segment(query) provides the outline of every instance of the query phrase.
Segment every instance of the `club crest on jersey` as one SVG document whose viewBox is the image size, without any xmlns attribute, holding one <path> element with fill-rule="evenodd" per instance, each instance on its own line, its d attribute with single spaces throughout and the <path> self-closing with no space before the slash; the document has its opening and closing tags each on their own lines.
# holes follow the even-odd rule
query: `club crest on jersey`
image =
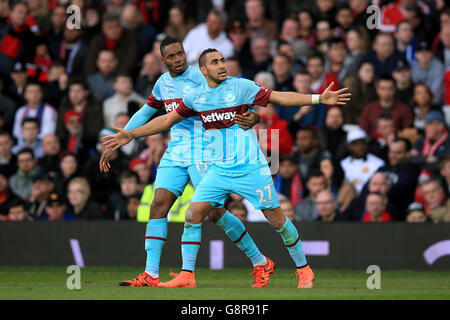
<svg viewBox="0 0 450 320">
<path fill-rule="evenodd" d="M 230 93 L 228 93 L 224 98 L 226 102 L 226 105 L 231 105 L 235 104 L 235 98 L 236 98 L 234 94 Z"/>
<path fill-rule="evenodd" d="M 183 90 L 183 94 L 186 95 L 191 92 L 193 88 L 189 85 L 185 85 L 187 86 L 184 86 Z"/>
</svg>

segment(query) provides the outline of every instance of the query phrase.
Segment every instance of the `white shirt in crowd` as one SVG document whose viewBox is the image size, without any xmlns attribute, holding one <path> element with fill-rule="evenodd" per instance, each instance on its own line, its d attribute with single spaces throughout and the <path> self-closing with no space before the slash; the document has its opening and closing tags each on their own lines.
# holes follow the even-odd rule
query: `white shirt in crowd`
<svg viewBox="0 0 450 320">
<path fill-rule="evenodd" d="M 365 160 L 364 158 L 358 159 L 349 156 L 342 160 L 340 164 L 345 174 L 345 179 L 354 186 L 358 194 L 360 193 L 364 186 L 369 180 L 372 175 L 382 166 L 386 163 L 381 159 L 372 154 L 368 153 Z"/>
</svg>

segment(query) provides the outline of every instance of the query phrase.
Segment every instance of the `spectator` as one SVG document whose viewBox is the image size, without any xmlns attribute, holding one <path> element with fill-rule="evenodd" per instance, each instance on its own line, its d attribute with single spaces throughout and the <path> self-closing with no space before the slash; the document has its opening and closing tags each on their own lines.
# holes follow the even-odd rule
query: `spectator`
<svg viewBox="0 0 450 320">
<path fill-rule="evenodd" d="M 103 214 L 100 205 L 96 201 L 91 198 L 91 187 L 89 183 L 85 178 L 79 177 L 75 177 L 69 181 L 68 186 L 67 195 L 69 202 L 69 206 L 68 210 L 69 214 L 77 220 L 97 220 L 103 218 Z"/>
<path fill-rule="evenodd" d="M 292 63 L 292 67 L 291 74 L 294 75 L 298 72 L 304 70 L 305 68 L 305 64 L 307 60 L 306 56 L 302 54 L 296 54 L 294 47 L 290 42 L 284 40 L 280 40 L 278 43 L 277 48 L 277 53 L 279 53 L 283 54 L 287 56 L 291 59 Z"/>
<path fill-rule="evenodd" d="M 124 220 L 129 219 L 135 220 L 137 219 L 138 209 L 140 205 L 141 201 L 140 200 L 142 196 L 142 195 L 139 191 L 128 196 L 126 200 L 127 205 L 127 209 L 126 216 L 123 217 Z"/>
<path fill-rule="evenodd" d="M 336 1 L 334 0 L 315 0 L 315 4 L 313 7 L 313 13 L 315 16 L 316 20 L 320 20 L 321 19 L 329 21 L 335 23 L 335 19 L 337 12 Z M 331 27 L 335 28 L 335 24 Z"/>
<path fill-rule="evenodd" d="M 93 200 L 102 204 L 106 203 L 110 194 L 119 190 L 120 190 L 120 183 L 119 178 L 121 173 L 127 168 L 130 161 L 129 157 L 124 154 L 121 150 L 114 150 L 111 156 L 110 162 L 111 166 L 110 172 L 106 173 L 101 173 L 98 168 L 99 161 L 104 148 L 101 142 L 101 138 L 107 135 L 115 134 L 115 131 L 109 128 L 105 128 L 100 131 L 98 140 L 97 153 L 93 156 L 91 156 L 80 171 L 82 175 L 87 178 L 91 187 L 95 191 L 92 195 Z"/>
<path fill-rule="evenodd" d="M 441 157 L 439 161 L 440 175 L 442 176 L 443 180 L 443 184 L 445 188 L 445 192 L 448 197 L 450 197 L 450 155 L 446 155 Z"/>
<path fill-rule="evenodd" d="M 36 37 L 32 33 L 27 24 L 27 16 L 29 12 L 29 7 L 27 3 L 23 2 L 16 2 L 11 5 L 10 13 L 8 19 L 4 19 L 0 25 L 1 34 L 0 35 L 0 76 L 8 76 L 16 62 L 21 61 L 26 61 L 32 57 Z"/>
<path fill-rule="evenodd" d="M 347 5 L 346 4 L 342 4 L 337 8 L 337 12 L 335 17 L 335 21 L 337 25 L 334 30 L 334 36 L 340 38 L 345 39 L 346 35 L 346 34 L 353 24 L 354 16 L 353 16 L 351 8 Z"/>
<path fill-rule="evenodd" d="M 109 50 L 113 51 L 115 55 L 120 62 L 117 66 L 117 72 L 120 73 L 136 74 L 137 70 L 137 63 L 139 55 L 139 48 L 137 39 L 131 32 L 124 30 L 121 25 L 120 18 L 117 14 L 105 13 L 102 18 L 102 34 L 96 35 L 92 40 L 86 57 L 84 69 L 86 75 L 90 75 L 96 73 L 96 62 L 99 55 L 103 50 Z"/>
<path fill-rule="evenodd" d="M 272 152 L 273 144 L 274 143 L 279 147 L 278 151 L 281 157 L 282 156 L 292 153 L 293 142 L 293 138 L 291 134 L 288 129 L 288 123 L 284 120 L 279 118 L 272 104 L 268 104 L 266 108 L 258 108 L 258 114 L 261 118 L 261 122 L 266 126 L 267 132 L 266 139 L 263 139 L 260 137 L 262 145 L 264 145 L 266 150 Z M 272 135 L 275 129 L 278 134 L 278 142 Z"/>
<path fill-rule="evenodd" d="M 116 69 L 118 64 L 118 60 L 115 55 L 113 51 L 107 50 L 103 50 L 99 52 L 96 62 L 98 72 L 91 74 L 87 78 L 91 92 L 97 95 L 103 101 L 114 94 L 114 81 Z"/>
<path fill-rule="evenodd" d="M 397 64 L 398 60 L 405 59 L 400 52 L 397 51 L 394 44 L 394 39 L 392 35 L 388 33 L 381 32 L 376 34 L 373 45 L 373 50 L 367 53 L 362 59 L 362 61 L 367 61 L 371 62 L 374 66 L 375 75 L 377 78 L 386 76 L 391 74 Z"/>
<path fill-rule="evenodd" d="M 341 212 L 345 211 L 348 207 L 351 201 L 357 196 L 356 191 L 352 185 L 344 179 L 344 173 L 340 165 L 334 159 L 329 157 L 325 157 L 320 160 L 319 167 L 321 171 L 325 178 L 326 185 L 326 189 L 330 191 L 336 201 L 337 208 Z"/>
<path fill-rule="evenodd" d="M 134 157 L 129 163 L 129 170 L 133 171 L 134 172 L 139 176 L 140 186 L 140 190 L 143 190 L 143 188 L 154 180 L 154 177 L 152 177 L 152 169 L 151 167 L 145 159 L 138 157 Z"/>
<path fill-rule="evenodd" d="M 16 111 L 16 104 L 10 97 L 3 95 L 3 82 L 1 78 L 0 79 L 0 113 L 1 113 L 5 123 L 4 124 L 4 129 L 11 131 L 12 127 L 12 124 L 14 120 L 14 115 Z"/>
<path fill-rule="evenodd" d="M 417 52 L 416 50 L 415 56 L 418 62 L 412 65 L 412 79 L 415 83 L 422 82 L 426 84 L 430 88 L 433 93 L 433 104 L 441 104 L 443 100 L 443 89 L 444 69 L 443 65 L 437 58 L 433 57 L 433 53 L 430 46 L 426 41 L 423 41 L 418 44 Z"/>
<path fill-rule="evenodd" d="M 25 201 L 19 198 L 18 198 L 11 202 L 11 203 L 9 207 L 8 214 L 5 220 L 8 221 L 30 221 L 28 209 Z"/>
<path fill-rule="evenodd" d="M 38 159 L 38 164 L 44 172 L 48 173 L 52 178 L 55 178 L 59 168 L 59 155 L 61 151 L 61 147 L 60 142 L 58 138 L 55 134 L 48 134 L 43 137 L 41 146 L 43 151 L 43 156 Z"/>
<path fill-rule="evenodd" d="M 294 207 L 292 203 L 287 199 L 280 199 L 280 207 L 284 215 L 291 221 L 295 221 L 298 219 L 296 219 Z"/>
<path fill-rule="evenodd" d="M 172 37 L 182 42 L 185 38 L 189 31 L 194 28 L 195 24 L 193 20 L 187 15 L 186 9 L 182 3 L 178 3 L 172 7 L 169 11 L 169 19 L 166 27 L 164 30 L 164 34 Z"/>
<path fill-rule="evenodd" d="M 77 158 L 76 158 L 75 154 L 66 151 L 62 151 L 59 156 L 59 163 L 58 172 L 55 178 L 55 189 L 62 195 L 60 196 L 66 197 L 67 193 L 67 185 L 70 180 L 76 176 L 78 176 L 79 167 Z"/>
<path fill-rule="evenodd" d="M 291 17 L 287 17 L 282 23 L 281 30 L 279 37 L 279 40 L 289 43 L 293 49 L 294 56 L 301 55 L 305 55 L 311 49 L 308 43 L 300 38 L 299 28 L 300 26 L 299 22 L 293 14 Z"/>
<path fill-rule="evenodd" d="M 426 116 L 430 110 L 437 110 L 442 112 L 441 108 L 433 103 L 433 94 L 430 88 L 425 83 L 419 82 L 414 85 L 411 104 L 413 108 L 414 116 L 414 128 L 418 129 L 419 134 L 423 134 L 425 127 L 425 120 Z"/>
<path fill-rule="evenodd" d="M 130 110 L 130 103 L 134 102 L 138 104 L 144 104 L 147 100 L 141 96 L 133 90 L 133 85 L 132 78 L 128 75 L 122 74 L 118 74 L 115 79 L 114 86 L 115 94 L 109 98 L 106 99 L 103 104 L 103 117 L 105 126 L 110 127 L 114 124 L 115 119 L 118 114 L 124 112 L 131 114 L 138 110 Z"/>
<path fill-rule="evenodd" d="M 278 37 L 278 27 L 275 22 L 270 20 L 265 17 L 265 10 L 264 5 L 262 0 L 247 0 L 245 3 L 245 12 L 247 20 L 246 26 L 246 30 L 250 37 L 252 38 L 257 35 L 262 35 L 267 38 L 271 40 L 276 40 Z"/>
<path fill-rule="evenodd" d="M 83 42 L 83 33 L 82 29 L 73 28 L 69 28 L 65 26 L 62 33 L 63 37 L 59 43 L 55 43 L 52 51 L 52 56 L 56 59 L 62 63 L 65 68 L 66 73 L 71 76 L 79 76 L 83 75 L 84 71 L 83 70 L 88 49 L 85 42 Z"/>
<path fill-rule="evenodd" d="M 47 173 L 41 172 L 32 177 L 32 181 L 33 181 L 31 193 L 28 199 L 27 198 L 29 209 L 29 216 L 34 220 L 38 220 L 42 218 L 45 214 L 45 208 L 47 204 L 47 200 L 49 196 L 55 185 L 53 179 Z"/>
<path fill-rule="evenodd" d="M 67 112 L 72 110 L 78 112 L 82 117 L 82 122 L 80 122 L 82 129 L 85 141 L 96 144 L 98 134 L 103 127 L 104 120 L 102 116 L 98 115 L 102 113 L 102 106 L 99 99 L 90 92 L 88 83 L 82 77 L 73 77 L 70 82 L 69 87 L 69 91 L 67 95 L 63 100 L 59 108 L 58 121 L 56 131 L 61 140 L 68 140 L 68 133 L 65 129 L 66 123 L 66 116 Z"/>
<path fill-rule="evenodd" d="M 48 82 L 44 83 L 42 88 L 43 96 L 43 101 L 45 101 L 49 104 L 53 106 L 59 106 L 62 98 L 67 92 L 68 79 L 68 75 L 65 71 L 64 65 L 60 61 L 56 61 L 50 66 L 48 76 Z"/>
<path fill-rule="evenodd" d="M 250 39 L 247 33 L 246 34 L 244 23 L 240 21 L 233 21 L 231 25 L 228 28 L 227 33 L 230 40 L 233 46 L 233 52 L 232 56 L 236 58 L 239 62 L 241 66 L 244 66 L 251 62 L 252 58 L 250 50 Z"/>
<path fill-rule="evenodd" d="M 369 51 L 370 47 L 370 37 L 368 32 L 365 27 L 358 26 L 354 26 L 349 29 L 346 35 L 346 44 L 348 52 L 344 63 L 348 69 L 349 75 L 356 73 L 357 69 L 361 63 L 363 56 Z"/>
<path fill-rule="evenodd" d="M 370 139 L 368 146 L 369 152 L 386 162 L 388 161 L 388 156 L 389 146 L 392 141 L 396 138 L 396 132 L 394 120 L 390 114 L 381 114 L 376 121 L 376 133 L 375 137 Z"/>
<path fill-rule="evenodd" d="M 136 84 L 136 90 L 139 95 L 144 96 L 149 96 L 156 82 L 162 74 L 162 68 L 161 61 L 151 52 L 146 54 L 143 58 L 142 63 L 142 68 L 137 79 Z"/>
<path fill-rule="evenodd" d="M 228 76 L 232 77 L 236 77 L 240 78 L 243 77 L 242 70 L 238 59 L 234 57 L 227 59 L 225 63 L 227 64 L 226 65 Z"/>
<path fill-rule="evenodd" d="M 42 101 L 43 96 L 41 84 L 36 83 L 29 83 L 25 88 L 25 94 L 24 94 L 27 104 L 19 108 L 16 113 L 14 122 L 13 133 L 14 137 L 18 139 L 18 143 L 23 143 L 23 137 L 21 133 L 21 126 L 24 119 L 28 117 L 37 118 L 39 125 L 39 131 L 38 138 L 42 139 L 43 136 L 49 133 L 55 133 L 57 114 L 54 108 Z"/>
<path fill-rule="evenodd" d="M 34 54 L 31 61 L 26 64 L 28 74 L 31 79 L 40 83 L 44 83 L 48 81 L 49 69 L 53 62 L 50 56 L 48 47 L 46 43 L 41 40 L 36 46 Z"/>
<path fill-rule="evenodd" d="M 334 84 L 330 90 L 338 90 L 339 86 L 339 82 L 337 78 L 334 73 L 325 71 L 324 62 L 324 57 L 320 54 L 314 54 L 309 57 L 307 65 L 307 70 L 311 77 L 311 87 L 312 93 L 319 94 L 323 93 L 323 92 L 330 84 L 334 82 Z"/>
<path fill-rule="evenodd" d="M 4 173 L 4 174 L 8 179 L 12 175 L 17 172 L 17 159 L 16 155 L 11 152 L 13 144 L 13 140 L 10 134 L 5 131 L 1 131 L 0 134 L 0 171 Z"/>
<path fill-rule="evenodd" d="M 50 12 L 50 29 L 46 36 L 50 39 L 50 50 L 53 57 L 57 57 L 58 50 L 57 49 L 63 40 L 63 35 L 66 25 L 67 20 L 67 16 L 66 7 L 62 5 L 58 5 Z"/>
<path fill-rule="evenodd" d="M 12 81 L 6 82 L 4 84 L 4 88 L 6 95 L 14 101 L 16 106 L 21 106 L 27 103 L 26 102 L 24 95 L 26 85 L 28 81 L 28 74 L 25 68 L 21 62 L 16 62 L 13 67 L 9 75 Z"/>
<path fill-rule="evenodd" d="M 326 20 L 319 20 L 316 24 L 315 32 L 315 36 L 317 40 L 316 49 L 320 53 L 325 55 L 328 50 L 328 40 L 332 38 L 333 35 L 331 26 L 330 21 Z"/>
<path fill-rule="evenodd" d="M 317 195 L 326 188 L 325 179 L 322 173 L 318 170 L 312 170 L 309 174 L 307 179 L 306 186 L 309 192 L 308 196 L 300 203 L 295 207 L 295 214 L 300 221 L 312 221 L 316 220 L 319 216 L 316 203 Z"/>
<path fill-rule="evenodd" d="M 317 41 L 314 32 L 314 27 L 315 25 L 313 16 L 311 12 L 307 9 L 303 9 L 298 12 L 297 16 L 299 23 L 299 38 L 306 42 L 310 47 L 311 48 L 315 47 Z"/>
<path fill-rule="evenodd" d="M 131 157 L 138 155 L 138 154 L 142 149 L 143 141 L 147 138 L 143 138 L 139 139 L 135 139 L 129 143 L 120 147 L 121 151 L 127 155 Z M 130 117 L 128 113 L 119 113 L 116 117 L 114 124 L 114 127 L 120 128 L 124 128 L 130 119 Z M 148 135 L 147 139 L 151 137 L 149 136 Z"/>
<path fill-rule="evenodd" d="M 138 61 L 141 61 L 145 54 L 151 51 L 153 47 L 153 43 L 156 37 L 156 32 L 152 25 L 147 24 L 142 21 L 142 17 L 139 12 L 137 7 L 133 4 L 125 4 L 121 13 L 121 19 L 127 31 L 134 35 L 138 42 Z"/>
<path fill-rule="evenodd" d="M 412 202 L 408 207 L 406 219 L 406 222 L 411 223 L 423 223 L 429 221 L 429 220 L 425 211 L 425 209 L 422 204 L 417 202 Z"/>
<path fill-rule="evenodd" d="M 49 196 L 46 201 L 45 211 L 45 215 L 43 216 L 42 220 L 51 221 L 72 221 L 75 219 L 67 212 L 67 207 L 65 202 L 59 194 L 53 191 Z"/>
<path fill-rule="evenodd" d="M 87 138 L 85 134 L 82 122 L 83 118 L 82 114 L 74 110 L 68 110 L 64 116 L 65 130 L 64 136 L 61 140 L 62 149 L 76 155 L 77 159 L 80 163 L 85 163 L 89 158 L 91 154 L 95 148 L 95 143 Z"/>
<path fill-rule="evenodd" d="M 9 211 L 10 204 L 18 197 L 14 193 L 10 188 L 8 182 L 8 177 L 5 173 L 4 171 L 0 170 L 0 221 L 5 219 Z"/>
<path fill-rule="evenodd" d="M 396 50 L 397 50 L 404 55 L 409 63 L 412 63 L 416 61 L 415 53 L 416 51 L 416 44 L 414 40 L 414 33 L 412 24 L 406 20 L 401 20 L 397 25 L 395 30 L 394 39 L 395 37 Z"/>
<path fill-rule="evenodd" d="M 414 199 L 417 182 L 420 171 L 417 167 L 409 162 L 409 156 L 411 148 L 411 144 L 407 139 L 401 138 L 397 138 L 389 144 L 388 163 L 377 171 L 384 173 L 388 177 L 390 188 L 388 194 L 388 198 L 391 205 L 390 212 L 393 220 L 400 221 L 405 221 L 407 207 Z"/>
<path fill-rule="evenodd" d="M 200 55 L 205 48 L 215 48 L 221 52 L 225 58 L 231 57 L 233 53 L 233 47 L 231 41 L 228 39 L 224 30 L 227 23 L 227 16 L 225 12 L 213 8 L 208 14 L 206 21 L 188 32 L 183 42 L 183 46 L 186 54 L 187 63 L 191 65 L 198 65 L 198 59 Z"/>
<path fill-rule="evenodd" d="M 166 133 L 162 133 L 150 136 L 145 138 L 145 145 L 148 147 L 139 154 L 139 158 L 144 159 L 151 172 L 150 178 L 145 175 L 141 176 L 144 182 L 148 180 L 153 181 L 156 177 L 156 171 L 160 161 L 163 155 L 167 148 L 168 142 Z"/>
<path fill-rule="evenodd" d="M 272 70 L 274 75 L 275 81 L 275 90 L 280 91 L 292 91 L 294 90 L 292 82 L 293 82 L 292 73 L 291 75 L 292 61 L 289 56 L 282 53 L 277 53 L 273 59 Z"/>
<path fill-rule="evenodd" d="M 247 221 L 247 209 L 244 204 L 240 201 L 232 200 L 227 205 L 227 210 L 238 218 L 240 221 L 245 222 Z"/>
<path fill-rule="evenodd" d="M 376 87 L 376 91 L 378 96 L 377 100 L 365 105 L 362 111 L 360 123 L 361 128 L 367 132 L 372 137 L 376 137 L 376 121 L 381 114 L 386 113 L 390 114 L 394 119 L 396 130 L 400 130 L 412 126 L 414 117 L 410 107 L 401 103 L 395 99 L 395 82 L 393 78 L 388 75 L 377 80 Z"/>
<path fill-rule="evenodd" d="M 378 193 L 369 193 L 366 199 L 366 211 L 363 215 L 362 222 L 388 222 L 393 221 L 389 213 L 386 209 L 388 200 L 386 196 Z"/>
<path fill-rule="evenodd" d="M 444 118 L 441 112 L 434 110 L 428 112 L 425 118 L 425 134 L 423 138 L 421 138 L 415 143 L 411 152 L 411 156 L 410 161 L 415 164 L 421 167 L 422 173 L 428 175 L 428 176 L 439 173 L 438 160 L 441 156 L 448 154 L 450 151 L 450 139 L 448 136 L 448 132 L 446 128 Z"/>
<path fill-rule="evenodd" d="M 337 204 L 333 195 L 329 190 L 321 190 L 317 195 L 316 202 L 317 210 L 318 214 L 317 221 L 328 222 L 344 221 L 344 216 L 340 214 L 337 210 Z"/>
<path fill-rule="evenodd" d="M 294 157 L 296 157 L 298 163 L 300 175 L 303 181 L 308 176 L 311 168 L 317 165 L 317 164 L 321 158 L 327 156 L 331 156 L 329 152 L 320 148 L 318 144 L 316 131 L 310 128 L 305 127 L 299 129 L 296 134 L 296 142 L 298 150 L 294 153 Z"/>
<path fill-rule="evenodd" d="M 298 164 L 295 158 L 291 155 L 288 155 L 281 158 L 280 160 L 278 173 L 275 175 L 274 180 L 275 190 L 289 199 L 292 206 L 294 207 L 302 201 L 304 196 L 303 184 L 299 174 L 298 168 Z"/>
<path fill-rule="evenodd" d="M 243 65 L 243 71 L 245 78 L 249 79 L 253 79 L 257 73 L 263 71 L 267 71 L 272 62 L 272 59 L 270 55 L 270 44 L 268 38 L 261 36 L 256 36 L 251 39 L 250 48 L 251 58 L 248 64 Z"/>
<path fill-rule="evenodd" d="M 26 118 L 22 120 L 21 133 L 21 139 L 19 139 L 17 144 L 11 149 L 12 153 L 16 154 L 24 148 L 28 148 L 32 149 L 37 159 L 38 158 L 42 157 L 44 154 L 41 144 L 41 139 L 38 138 L 39 130 L 39 124 L 37 118 Z"/>
<path fill-rule="evenodd" d="M 425 207 L 427 214 L 433 222 L 450 222 L 450 199 L 446 197 L 442 185 L 439 180 L 435 179 L 430 179 L 423 182 L 420 186 L 425 202 Z"/>
<path fill-rule="evenodd" d="M 368 136 L 362 129 L 358 128 L 348 132 L 347 137 L 347 147 L 350 155 L 340 161 L 341 166 L 344 171 L 346 180 L 351 183 L 357 192 L 357 194 L 360 194 L 364 185 L 368 182 L 370 178 L 380 167 L 384 165 L 384 161 L 381 159 L 368 152 Z"/>
<path fill-rule="evenodd" d="M 348 67 L 345 63 L 347 55 L 347 49 L 344 40 L 336 37 L 329 40 L 328 43 L 327 59 L 324 68 L 326 72 L 330 72 L 337 76 L 338 82 L 342 84 L 345 78 L 346 78 L 350 75 L 350 71 Z"/>
<path fill-rule="evenodd" d="M 42 170 L 37 166 L 37 161 L 35 158 L 32 149 L 27 148 L 20 150 L 17 154 L 17 159 L 18 169 L 16 173 L 9 177 L 9 182 L 10 186 L 13 192 L 23 199 L 28 199 L 31 193 L 32 189 L 32 177 Z"/>
<path fill-rule="evenodd" d="M 343 85 L 344 87 L 348 87 L 350 92 L 352 93 L 352 98 L 343 109 L 344 123 L 349 124 L 359 124 L 361 120 L 361 114 L 364 106 L 377 99 L 375 84 L 374 67 L 372 63 L 368 62 L 362 62 L 358 67 L 355 73 L 344 80 Z"/>
<path fill-rule="evenodd" d="M 414 83 L 411 77 L 411 68 L 407 61 L 399 60 L 395 68 L 392 73 L 392 77 L 394 78 L 396 86 L 395 100 L 397 100 L 406 105 L 410 105 L 411 101 L 411 97 L 413 94 Z"/>
<path fill-rule="evenodd" d="M 120 178 L 120 192 L 115 192 L 110 195 L 107 203 L 105 217 L 109 219 L 118 220 L 124 219 L 128 216 L 127 203 L 128 197 L 132 196 L 140 191 L 139 176 L 133 171 L 127 169 L 121 173 Z"/>
<path fill-rule="evenodd" d="M 343 127 L 344 123 L 343 110 L 339 107 L 326 108 L 325 124 L 323 127 L 318 129 L 317 134 L 319 146 L 323 149 L 328 150 L 333 156 L 333 158 L 339 161 L 343 159 L 347 154 L 347 147 L 346 138 L 347 134 Z"/>
<path fill-rule="evenodd" d="M 450 67 L 450 24 L 442 24 L 439 36 L 440 36 L 440 40 L 435 50 L 435 55 L 445 67 L 446 68 Z"/>
<path fill-rule="evenodd" d="M 406 12 L 408 8 L 409 11 L 408 5 L 412 3 L 415 4 L 415 1 L 404 0 L 402 1 L 397 1 L 390 3 L 383 7 L 381 14 L 381 24 L 380 29 L 384 32 L 395 32 L 395 26 L 401 21 L 410 17 Z M 425 3 L 426 2 L 421 1 L 421 6 L 423 10 L 428 13 L 430 9 Z M 420 11 L 421 8 L 417 6 Z"/>
</svg>

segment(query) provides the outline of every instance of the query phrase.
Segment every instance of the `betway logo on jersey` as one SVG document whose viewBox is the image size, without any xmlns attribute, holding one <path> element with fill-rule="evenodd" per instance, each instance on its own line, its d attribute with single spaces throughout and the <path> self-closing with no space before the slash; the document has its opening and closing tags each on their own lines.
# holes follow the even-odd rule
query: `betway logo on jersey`
<svg viewBox="0 0 450 320">
<path fill-rule="evenodd" d="M 235 125 L 234 119 L 237 114 L 241 114 L 248 110 L 249 106 L 246 105 L 237 106 L 233 107 L 209 110 L 205 111 L 199 111 L 201 118 L 202 122 L 206 130 L 211 129 L 218 129 L 227 128 Z"/>
<path fill-rule="evenodd" d="M 201 116 L 204 123 L 205 122 L 213 122 L 218 121 L 229 120 L 233 121 L 235 117 L 236 113 L 236 111 L 232 112 L 221 112 L 223 113 L 215 112 L 210 114 L 206 116 L 202 114 Z"/>
<path fill-rule="evenodd" d="M 168 100 L 163 100 L 164 106 L 166 110 L 166 112 L 170 112 L 178 108 L 179 107 L 182 100 L 183 99 L 166 99 Z"/>
</svg>

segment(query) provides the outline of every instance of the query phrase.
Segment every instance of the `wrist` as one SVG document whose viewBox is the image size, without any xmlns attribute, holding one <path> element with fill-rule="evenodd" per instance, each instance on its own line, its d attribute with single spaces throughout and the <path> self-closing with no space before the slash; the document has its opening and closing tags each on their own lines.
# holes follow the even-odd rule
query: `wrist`
<svg viewBox="0 0 450 320">
<path fill-rule="evenodd" d="M 320 104 L 322 102 L 321 95 L 319 94 L 312 94 L 312 96 L 311 101 L 312 105 Z"/>
<path fill-rule="evenodd" d="M 136 139 L 136 135 L 132 130 L 128 132 L 130 132 L 131 139 L 130 140 Z"/>
</svg>

